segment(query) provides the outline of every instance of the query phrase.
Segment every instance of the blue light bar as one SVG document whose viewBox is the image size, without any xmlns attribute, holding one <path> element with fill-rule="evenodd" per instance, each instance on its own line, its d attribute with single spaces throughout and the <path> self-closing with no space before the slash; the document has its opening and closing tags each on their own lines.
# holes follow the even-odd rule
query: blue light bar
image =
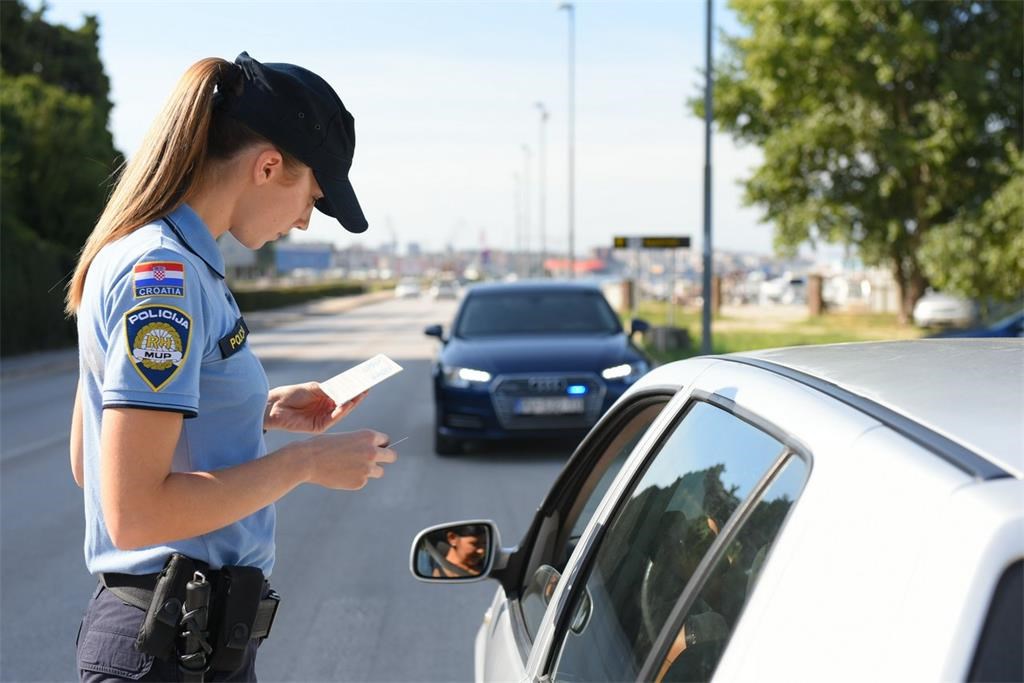
<svg viewBox="0 0 1024 683">
<path fill-rule="evenodd" d="M 585 385 L 569 385 L 567 388 L 567 393 L 570 395 L 582 395 L 586 394 L 588 390 Z"/>
</svg>

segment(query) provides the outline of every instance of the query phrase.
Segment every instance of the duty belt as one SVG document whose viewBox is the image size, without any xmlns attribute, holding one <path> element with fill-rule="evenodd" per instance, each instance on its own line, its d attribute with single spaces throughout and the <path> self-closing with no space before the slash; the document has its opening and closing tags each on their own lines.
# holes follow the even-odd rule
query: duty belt
<svg viewBox="0 0 1024 683">
<path fill-rule="evenodd" d="M 143 610 L 148 610 L 153 599 L 154 589 L 159 573 L 136 575 L 117 573 L 101 573 L 100 578 L 105 587 L 125 602 Z M 266 597 L 260 600 L 253 625 L 248 639 L 265 639 L 270 633 L 280 598 L 275 591 L 269 590 L 269 582 L 264 581 L 264 593 Z M 202 570 L 211 582 L 216 583 L 217 570 Z"/>
</svg>

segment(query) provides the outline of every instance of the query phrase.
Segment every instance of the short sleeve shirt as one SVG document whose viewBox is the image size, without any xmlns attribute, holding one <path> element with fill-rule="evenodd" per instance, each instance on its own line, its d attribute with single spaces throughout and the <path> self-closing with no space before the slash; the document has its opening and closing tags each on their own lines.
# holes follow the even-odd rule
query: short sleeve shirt
<svg viewBox="0 0 1024 683">
<path fill-rule="evenodd" d="M 103 247 L 89 268 L 78 318 L 84 444 L 85 556 L 89 572 L 158 573 L 172 551 L 207 562 L 214 568 L 229 565 L 257 566 L 268 576 L 273 568 L 275 513 L 272 505 L 225 527 L 194 538 L 129 551 L 116 549 L 107 531 L 100 502 L 100 424 L 106 407 L 174 411 L 186 416 L 173 456 L 172 471 L 215 471 L 247 462 L 266 455 L 262 426 L 269 387 L 264 370 L 247 343 L 248 331 L 224 279 L 224 262 L 210 230 L 188 205 L 182 205 L 169 215 Z M 143 450 L 131 457 L 151 457 Z"/>
</svg>

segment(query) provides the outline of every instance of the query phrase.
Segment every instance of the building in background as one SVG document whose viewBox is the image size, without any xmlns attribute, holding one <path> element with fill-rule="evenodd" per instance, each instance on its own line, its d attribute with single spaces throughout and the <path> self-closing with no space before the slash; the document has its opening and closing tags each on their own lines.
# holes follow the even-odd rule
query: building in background
<svg viewBox="0 0 1024 683">
<path fill-rule="evenodd" d="M 276 243 L 275 250 L 275 268 L 280 274 L 302 271 L 308 273 L 319 273 L 327 271 L 334 267 L 334 246 L 329 243 L 307 242 L 292 242 L 283 240 Z"/>
<path fill-rule="evenodd" d="M 247 280 L 254 279 L 262 275 L 260 264 L 259 253 L 246 247 L 239 242 L 228 232 L 221 236 L 218 240 L 218 244 L 225 263 L 226 276 L 229 281 Z"/>
</svg>

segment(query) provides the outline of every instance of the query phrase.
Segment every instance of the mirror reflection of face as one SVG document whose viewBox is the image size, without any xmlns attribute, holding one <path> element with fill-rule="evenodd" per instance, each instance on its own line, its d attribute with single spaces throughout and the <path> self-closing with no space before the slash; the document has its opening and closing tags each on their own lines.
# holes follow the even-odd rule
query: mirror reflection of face
<svg viewBox="0 0 1024 683">
<path fill-rule="evenodd" d="M 479 574 L 485 558 L 487 545 L 484 535 L 461 535 L 455 531 L 448 531 L 446 539 L 449 545 L 449 550 L 445 559 L 455 566 L 474 574 Z"/>
</svg>

